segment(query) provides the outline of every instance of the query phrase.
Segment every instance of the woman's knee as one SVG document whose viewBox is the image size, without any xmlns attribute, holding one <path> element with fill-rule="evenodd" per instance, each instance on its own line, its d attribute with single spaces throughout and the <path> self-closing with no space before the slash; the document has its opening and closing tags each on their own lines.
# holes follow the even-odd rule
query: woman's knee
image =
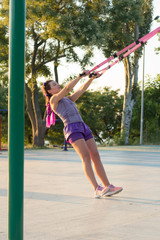
<svg viewBox="0 0 160 240">
<path fill-rule="evenodd" d="M 97 162 L 101 161 L 100 158 L 99 152 L 95 150 L 93 150 L 89 153 L 91 154 L 92 161 L 96 161 Z"/>
<path fill-rule="evenodd" d="M 86 152 L 82 154 L 81 158 L 84 163 L 91 163 L 91 160 L 89 152 L 86 151 Z"/>
<path fill-rule="evenodd" d="M 91 139 L 87 141 L 87 145 L 90 153 L 90 155 L 93 161 L 94 158 L 95 159 L 100 160 L 100 156 L 98 151 L 97 146 L 94 139 Z"/>
</svg>

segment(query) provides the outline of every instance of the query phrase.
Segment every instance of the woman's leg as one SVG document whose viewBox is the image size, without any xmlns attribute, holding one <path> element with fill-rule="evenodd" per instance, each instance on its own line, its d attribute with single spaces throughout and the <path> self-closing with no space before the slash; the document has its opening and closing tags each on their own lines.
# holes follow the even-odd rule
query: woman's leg
<svg viewBox="0 0 160 240">
<path fill-rule="evenodd" d="M 82 161 L 83 165 L 84 171 L 87 177 L 91 183 L 94 189 L 96 190 L 96 189 L 98 185 L 98 184 L 95 177 L 92 166 L 91 162 L 90 153 L 88 149 L 87 145 L 84 139 L 80 139 L 72 143 L 72 145 L 76 151 L 79 155 Z"/>
<path fill-rule="evenodd" d="M 106 173 L 102 164 L 98 151 L 97 146 L 94 139 L 92 138 L 88 140 L 87 139 L 86 143 L 88 147 L 92 161 L 93 162 L 95 171 L 98 176 L 102 182 L 106 187 L 110 185 L 109 181 L 106 175 Z"/>
</svg>

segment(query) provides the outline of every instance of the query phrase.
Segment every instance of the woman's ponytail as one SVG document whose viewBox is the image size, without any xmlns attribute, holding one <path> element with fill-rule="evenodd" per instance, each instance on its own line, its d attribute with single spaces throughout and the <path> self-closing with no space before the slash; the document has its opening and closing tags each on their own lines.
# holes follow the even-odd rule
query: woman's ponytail
<svg viewBox="0 0 160 240">
<path fill-rule="evenodd" d="M 49 80 L 49 81 L 43 83 L 42 90 L 44 96 L 46 101 L 46 110 L 47 114 L 46 119 L 46 127 L 49 128 L 50 128 L 51 125 L 55 125 L 55 115 L 52 109 L 51 108 L 50 103 L 50 99 L 52 95 L 47 91 L 50 90 L 50 85 L 49 83 L 53 80 Z"/>
</svg>

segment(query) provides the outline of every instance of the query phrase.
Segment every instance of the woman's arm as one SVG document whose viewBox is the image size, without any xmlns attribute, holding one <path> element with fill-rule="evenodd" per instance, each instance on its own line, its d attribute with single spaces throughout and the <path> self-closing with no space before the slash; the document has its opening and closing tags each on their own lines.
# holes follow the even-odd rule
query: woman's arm
<svg viewBox="0 0 160 240">
<path fill-rule="evenodd" d="M 86 76 L 87 71 L 84 71 L 81 75 L 70 82 L 58 93 L 53 95 L 50 100 L 50 101 L 52 108 L 52 109 L 56 109 L 58 102 L 71 91 L 74 87 L 79 81 L 82 77 Z"/>
<path fill-rule="evenodd" d="M 98 75 L 93 75 L 92 77 L 88 79 L 88 81 L 83 84 L 76 92 L 69 96 L 68 97 L 71 101 L 75 102 L 88 88 L 94 79 L 99 77 L 102 75 L 100 74 L 96 74 Z"/>
</svg>

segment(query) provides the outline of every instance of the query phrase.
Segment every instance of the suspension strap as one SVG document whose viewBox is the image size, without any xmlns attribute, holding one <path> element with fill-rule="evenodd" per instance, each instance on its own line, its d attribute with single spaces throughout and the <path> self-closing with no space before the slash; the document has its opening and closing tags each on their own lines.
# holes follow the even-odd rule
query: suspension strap
<svg viewBox="0 0 160 240">
<path fill-rule="evenodd" d="M 144 44 L 151 38 L 159 32 L 160 32 L 160 27 L 157 28 L 151 32 L 142 37 L 118 52 L 114 54 L 110 57 L 104 61 L 99 64 L 89 71 L 90 75 L 90 76 L 99 72 L 102 74 L 107 70 L 109 69 L 117 63 L 121 61 L 126 57 L 131 54 L 131 53 L 135 51 L 141 46 Z M 120 57 L 109 65 L 101 70 L 94 72 L 96 70 L 105 64 L 116 58 L 122 54 L 124 53 L 126 53 Z"/>
</svg>

